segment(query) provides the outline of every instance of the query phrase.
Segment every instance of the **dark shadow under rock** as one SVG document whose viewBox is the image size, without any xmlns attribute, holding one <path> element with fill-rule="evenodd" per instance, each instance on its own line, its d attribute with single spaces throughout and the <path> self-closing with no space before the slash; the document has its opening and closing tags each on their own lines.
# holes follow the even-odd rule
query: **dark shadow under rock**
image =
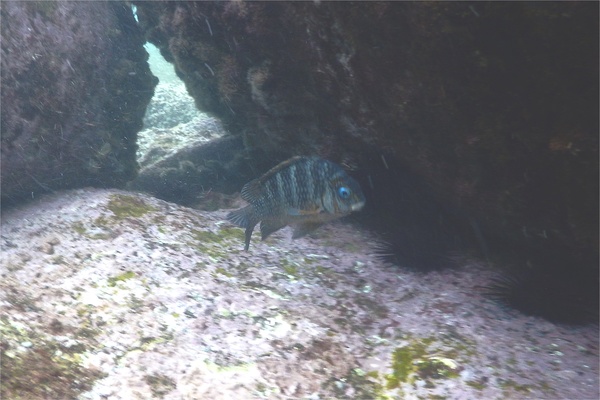
<svg viewBox="0 0 600 400">
<path fill-rule="evenodd" d="M 353 217 L 367 227 L 380 233 L 383 240 L 378 252 L 382 259 L 398 266 L 418 271 L 429 271 L 449 267 L 454 265 L 451 261 L 456 254 L 474 253 L 484 258 L 488 256 L 487 245 L 479 230 L 477 222 L 457 207 L 447 201 L 443 201 L 427 183 L 391 154 L 364 149 L 359 160 L 362 167 L 351 173 L 359 180 L 367 199 L 367 204 L 364 210 Z"/>
</svg>

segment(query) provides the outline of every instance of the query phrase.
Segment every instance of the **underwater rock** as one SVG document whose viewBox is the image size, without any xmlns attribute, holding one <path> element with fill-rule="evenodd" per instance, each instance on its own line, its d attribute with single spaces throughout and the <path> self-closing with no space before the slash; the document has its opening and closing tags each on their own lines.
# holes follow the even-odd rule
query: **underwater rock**
<svg viewBox="0 0 600 400">
<path fill-rule="evenodd" d="M 187 205 L 194 204 L 211 191 L 231 193 L 239 189 L 244 182 L 252 177 L 248 162 L 243 155 L 244 151 L 241 138 L 232 136 L 218 137 L 224 132 L 212 129 L 206 130 L 206 126 L 219 127 L 218 122 L 205 117 L 200 125 L 204 128 L 192 131 L 192 136 L 182 139 L 182 135 L 172 136 L 181 126 L 168 130 L 158 130 L 147 134 L 154 137 L 156 145 L 149 147 L 148 151 L 142 159 L 142 167 L 136 179 L 128 183 L 128 188 L 143 191 L 165 200 Z M 198 134 L 203 131 L 214 138 L 210 141 Z M 166 145 L 160 145 L 160 137 L 165 137 Z"/>
<path fill-rule="evenodd" d="M 60 188 L 88 186 L 121 186 L 136 175 L 136 134 L 141 129 L 143 116 L 157 80 L 150 72 L 147 62 L 147 54 L 143 47 L 144 39 L 135 21 L 130 7 L 122 2 L 94 2 L 40 1 L 36 2 L 7 2 L 2 4 L 1 19 L 2 106 L 1 111 L 1 179 L 2 201 L 6 203 Z"/>
<path fill-rule="evenodd" d="M 144 116 L 144 128 L 149 129 L 154 128 L 169 129 L 181 124 L 187 124 L 196 118 L 206 116 L 196 108 L 193 100 L 187 92 L 182 82 L 170 83 L 159 82 L 155 89 L 154 95 L 149 103 Z M 143 130 L 138 136 L 142 137 L 143 135 Z"/>
<path fill-rule="evenodd" d="M 202 212 L 134 192 L 100 189 L 78 189 L 47 195 L 2 213 L 0 273 L 0 397 L 8 399 L 169 399 L 369 399 L 402 398 L 496 399 L 531 398 L 590 399 L 599 397 L 598 326 L 568 327 L 504 309 L 486 299 L 479 289 L 491 283 L 493 272 L 475 263 L 422 275 L 386 266 L 371 253 L 378 237 L 351 224 L 333 222 L 305 237 L 293 240 L 287 227 L 254 245 L 251 253 L 242 251 L 243 231 L 225 221 L 227 210 Z"/>
<path fill-rule="evenodd" d="M 187 148 L 198 146 L 223 137 L 226 133 L 221 126 L 220 121 L 205 114 L 197 113 L 196 116 L 190 118 L 188 121 L 179 123 L 169 128 L 153 127 L 147 128 L 139 132 L 138 139 L 138 149 L 137 153 L 140 166 L 140 174 L 144 174 L 146 168 Z"/>
<path fill-rule="evenodd" d="M 353 159 L 364 179 L 359 183 L 366 188 L 382 162 L 374 153 L 391 154 L 427 187 L 440 208 L 427 215 L 419 208 L 406 212 L 414 227 L 426 226 L 424 233 L 401 227 L 390 233 L 393 251 L 404 252 L 399 259 L 409 259 L 415 266 L 436 264 L 438 258 L 475 238 L 475 248 L 492 257 L 514 247 L 521 252 L 509 252 L 518 265 L 536 263 L 557 246 L 567 253 L 561 268 L 567 274 L 574 263 L 592 253 L 598 255 L 598 48 L 598 2 L 515 3 L 359 2 L 161 2 L 136 2 L 140 24 L 147 37 L 173 65 L 199 107 L 221 118 L 229 132 L 243 137 L 245 148 L 287 152 L 284 156 L 315 154 L 341 164 L 344 159 Z M 372 195 L 384 200 L 412 187 L 386 183 L 373 187 Z M 392 201 L 378 208 L 379 220 L 398 214 Z M 435 229 L 436 215 L 451 216 Z M 587 272 L 599 268 L 596 261 L 581 267 Z M 453 215 L 459 215 L 458 228 L 452 225 Z M 432 248 L 434 259 L 427 258 L 427 248 Z M 376 150 L 365 154 L 366 146 Z"/>
</svg>

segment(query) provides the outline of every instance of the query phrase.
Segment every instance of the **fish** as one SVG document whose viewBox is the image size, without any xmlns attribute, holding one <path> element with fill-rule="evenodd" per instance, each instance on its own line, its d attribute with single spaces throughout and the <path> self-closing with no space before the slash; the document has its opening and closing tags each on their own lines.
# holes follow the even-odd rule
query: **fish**
<svg viewBox="0 0 600 400">
<path fill-rule="evenodd" d="M 228 213 L 226 217 L 228 221 L 245 229 L 245 251 L 248 251 L 252 233 L 256 225 L 260 222 L 261 240 L 265 240 L 270 235 L 288 225 L 293 227 L 293 239 L 301 237 L 313 231 L 325 223 L 345 216 L 364 207 L 366 200 L 358 182 L 347 174 L 342 167 L 330 161 L 314 156 L 295 156 L 277 165 L 263 175 L 245 184 L 241 191 L 241 198 L 249 203 L 246 207 Z"/>
</svg>

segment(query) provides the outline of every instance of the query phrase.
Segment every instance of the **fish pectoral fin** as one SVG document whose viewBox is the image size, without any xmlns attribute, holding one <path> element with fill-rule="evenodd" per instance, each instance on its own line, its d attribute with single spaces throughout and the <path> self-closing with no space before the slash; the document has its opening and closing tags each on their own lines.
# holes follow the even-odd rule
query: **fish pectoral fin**
<svg viewBox="0 0 600 400">
<path fill-rule="evenodd" d="M 286 226 L 286 222 L 282 221 L 279 219 L 267 219 L 261 221 L 260 230 L 261 230 L 262 240 L 265 240 L 269 235 L 278 230 Z"/>
<path fill-rule="evenodd" d="M 292 238 L 294 239 L 305 236 L 307 234 L 313 231 L 319 227 L 324 224 L 321 222 L 305 222 L 296 225 L 295 224 Z"/>
</svg>

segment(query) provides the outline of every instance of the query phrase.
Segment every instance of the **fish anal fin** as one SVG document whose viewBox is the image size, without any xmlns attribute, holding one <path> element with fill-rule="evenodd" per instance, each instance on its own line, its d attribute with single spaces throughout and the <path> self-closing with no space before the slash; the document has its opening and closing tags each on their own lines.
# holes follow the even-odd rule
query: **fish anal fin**
<svg viewBox="0 0 600 400">
<path fill-rule="evenodd" d="M 280 219 L 276 218 L 272 218 L 270 219 L 266 219 L 261 221 L 260 229 L 261 229 L 262 240 L 265 240 L 269 235 L 278 230 L 286 226 L 286 222 Z"/>
</svg>

